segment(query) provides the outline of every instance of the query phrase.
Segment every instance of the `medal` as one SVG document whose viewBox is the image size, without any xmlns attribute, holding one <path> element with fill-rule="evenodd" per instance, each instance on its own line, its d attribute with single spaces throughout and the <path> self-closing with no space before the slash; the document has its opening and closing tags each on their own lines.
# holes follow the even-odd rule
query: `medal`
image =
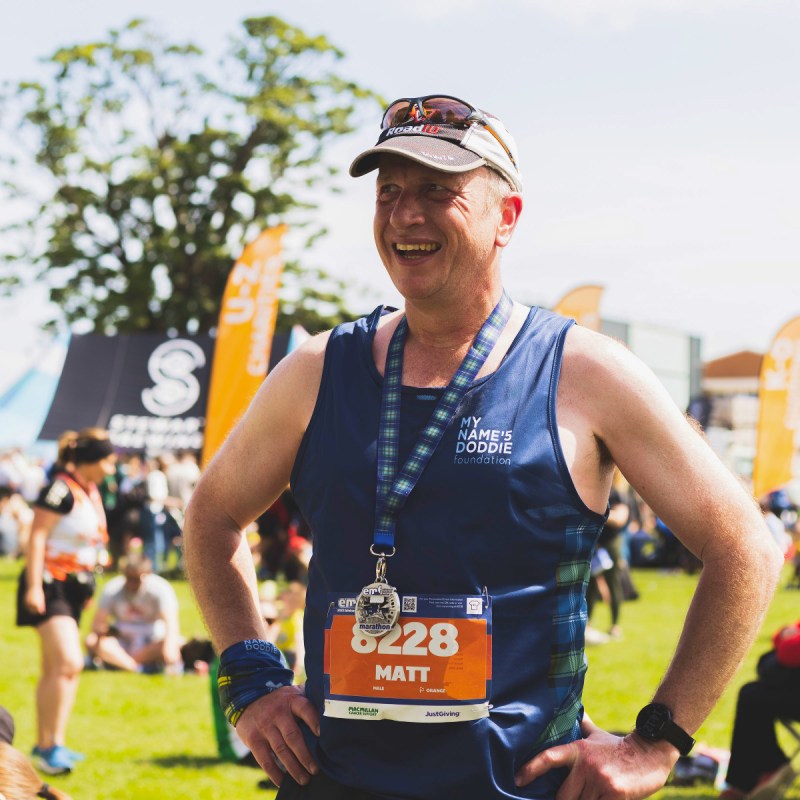
<svg viewBox="0 0 800 800">
<path fill-rule="evenodd" d="M 386 565 L 385 557 L 380 555 L 376 567 L 376 581 L 363 588 L 356 601 L 355 616 L 359 631 L 367 636 L 380 637 L 389 632 L 395 625 L 399 619 L 400 609 L 399 597 L 395 588 L 388 584 L 385 577 Z"/>
</svg>

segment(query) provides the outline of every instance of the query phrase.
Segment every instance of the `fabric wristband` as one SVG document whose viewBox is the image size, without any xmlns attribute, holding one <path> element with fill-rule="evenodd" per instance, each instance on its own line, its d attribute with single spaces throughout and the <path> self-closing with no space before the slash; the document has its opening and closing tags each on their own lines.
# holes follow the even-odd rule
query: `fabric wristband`
<svg viewBox="0 0 800 800">
<path fill-rule="evenodd" d="M 257 639 L 249 639 L 237 643 L 225 649 L 221 655 L 217 681 L 220 700 L 224 715 L 231 725 L 236 726 L 244 710 L 254 701 L 281 687 L 292 685 L 294 676 L 280 650 L 272 643 Z"/>
</svg>

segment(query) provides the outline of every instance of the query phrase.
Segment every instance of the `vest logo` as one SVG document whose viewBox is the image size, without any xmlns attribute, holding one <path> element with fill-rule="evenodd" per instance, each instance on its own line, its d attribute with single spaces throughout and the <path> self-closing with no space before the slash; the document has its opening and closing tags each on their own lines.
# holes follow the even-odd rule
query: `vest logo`
<svg viewBox="0 0 800 800">
<path fill-rule="evenodd" d="M 461 418 L 457 436 L 454 460 L 454 464 L 469 464 L 510 465 L 513 446 L 513 431 L 509 429 L 503 429 L 491 428 L 482 423 L 483 417 L 466 416 Z"/>
</svg>

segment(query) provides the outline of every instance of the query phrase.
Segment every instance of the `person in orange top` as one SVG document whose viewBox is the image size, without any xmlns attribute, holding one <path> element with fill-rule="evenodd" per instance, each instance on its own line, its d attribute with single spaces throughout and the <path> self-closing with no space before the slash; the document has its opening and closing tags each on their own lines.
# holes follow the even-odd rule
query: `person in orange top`
<svg viewBox="0 0 800 800">
<path fill-rule="evenodd" d="M 105 516 L 97 485 L 114 470 L 115 454 L 107 431 L 99 428 L 88 428 L 76 433 L 69 432 L 60 438 L 57 465 L 52 482 L 45 486 L 34 505 L 35 511 L 27 553 L 26 566 L 20 577 L 17 600 L 17 626 L 33 626 L 41 638 L 42 670 L 36 693 L 38 740 L 33 752 L 34 762 L 44 772 L 52 775 L 67 773 L 82 756 L 64 746 L 66 727 L 76 694 L 83 658 L 78 627 L 82 610 L 94 592 L 94 571 L 106 558 L 107 533 Z"/>
</svg>

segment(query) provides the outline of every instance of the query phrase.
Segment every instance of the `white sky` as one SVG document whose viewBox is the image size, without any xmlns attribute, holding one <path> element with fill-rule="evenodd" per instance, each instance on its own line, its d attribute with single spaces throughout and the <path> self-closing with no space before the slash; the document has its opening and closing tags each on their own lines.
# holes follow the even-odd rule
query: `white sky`
<svg viewBox="0 0 800 800">
<path fill-rule="evenodd" d="M 403 3 L 295 0 L 286 3 L 239 0 L 135 0 L 129 3 L 41 1 L 15 5 L 0 27 L 0 79 L 14 81 L 39 75 L 37 59 L 61 45 L 94 39 L 136 15 L 151 18 L 173 39 L 196 41 L 211 52 L 219 52 L 245 16 L 276 14 L 312 33 L 324 33 L 347 54 L 339 71 L 389 98 L 438 91 L 463 97 L 501 117 L 518 142 L 526 185 L 526 211 L 505 259 L 506 286 L 518 300 L 550 306 L 573 287 L 587 282 L 604 285 L 603 317 L 660 324 L 702 336 L 704 359 L 746 348 L 764 351 L 781 325 L 800 312 L 800 49 L 800 4 L 793 0 L 408 0 Z M 372 180 L 343 177 L 344 195 L 324 203 L 319 215 L 332 232 L 317 249 L 314 262 L 363 289 L 365 307 L 398 300 L 376 256 L 371 235 Z M 35 298 L 25 303 L 0 302 L 1 348 L 25 349 L 42 302 Z M 378 137 L 377 118 L 330 153 L 345 173 L 352 157 Z"/>
</svg>

